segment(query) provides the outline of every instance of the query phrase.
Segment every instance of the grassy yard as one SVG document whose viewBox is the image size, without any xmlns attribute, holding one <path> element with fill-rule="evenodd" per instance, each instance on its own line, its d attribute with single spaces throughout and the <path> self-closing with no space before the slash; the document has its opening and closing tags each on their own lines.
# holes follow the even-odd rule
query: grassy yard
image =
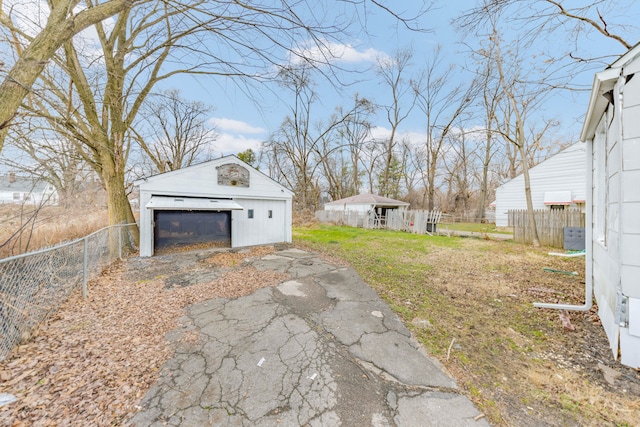
<svg viewBox="0 0 640 427">
<path fill-rule="evenodd" d="M 640 425 L 640 376 L 637 371 L 623 368 L 613 360 L 594 308 L 587 313 L 569 312 L 571 323 L 563 327 L 558 311 L 533 308 L 532 303 L 537 301 L 582 304 L 584 296 L 584 259 L 548 256 L 549 249 L 537 249 L 509 242 L 416 235 L 398 232 L 318 225 L 294 229 L 294 242 L 298 245 L 347 261 L 388 303 L 432 355 L 436 357 L 455 378 L 464 394 L 470 397 L 493 425 Z M 607 370 L 607 364 L 618 373 L 617 380 L 606 381 L 602 373 Z M 578 271 L 578 276 L 546 272 L 544 268 L 568 272 Z"/>
<path fill-rule="evenodd" d="M 440 226 L 441 229 L 445 229 L 461 231 L 465 231 L 481 233 L 486 233 L 509 234 L 513 233 L 510 231 L 500 230 L 496 227 L 495 223 L 441 223 Z"/>
</svg>

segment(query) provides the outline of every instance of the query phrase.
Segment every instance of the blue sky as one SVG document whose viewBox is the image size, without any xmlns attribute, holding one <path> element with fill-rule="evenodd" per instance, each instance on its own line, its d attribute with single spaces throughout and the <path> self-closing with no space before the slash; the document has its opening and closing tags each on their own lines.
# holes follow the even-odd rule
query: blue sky
<svg viewBox="0 0 640 427">
<path fill-rule="evenodd" d="M 356 26 L 352 35 L 343 40 L 344 44 L 332 46 L 342 57 L 334 62 L 343 69 L 342 78 L 353 83 L 339 91 L 329 82 L 319 77 L 316 81 L 321 102 L 315 108 L 319 119 L 327 119 L 338 104 L 348 108 L 355 92 L 381 105 L 389 102 L 388 88 L 381 84 L 374 71 L 377 56 L 391 55 L 398 49 L 412 48 L 414 55 L 408 78 L 418 73 L 438 45 L 442 46 L 443 68 L 450 63 L 457 65 L 449 75 L 452 86 L 472 77 L 466 70 L 470 60 L 467 50 L 450 21 L 461 13 L 477 4 L 480 0 L 435 0 L 432 9 L 422 16 L 417 25 L 431 32 L 417 32 L 408 30 L 388 13 L 369 5 L 367 19 L 367 31 L 358 31 Z M 215 108 L 209 120 L 217 129 L 219 136 L 214 148 L 216 154 L 233 154 L 250 148 L 257 149 L 270 133 L 275 131 L 288 113 L 286 93 L 281 88 L 256 85 L 249 89 L 238 86 L 231 78 L 206 76 L 192 77 L 183 75 L 171 78 L 155 90 L 173 88 L 178 89 L 184 98 L 205 103 Z M 581 126 L 580 118 L 586 109 L 589 93 L 585 91 L 580 93 L 559 92 L 545 101 L 543 114 L 561 119 L 563 125 L 555 129 L 550 137 L 561 142 L 572 142 L 576 140 Z M 401 138 L 407 136 L 418 143 L 425 133 L 422 112 L 416 107 L 400 128 Z M 640 22 L 640 8 L 630 0 L 607 0 L 602 7 L 619 2 L 631 4 L 630 8 L 606 11 L 613 21 L 633 23 Z M 583 39 L 596 56 L 605 53 L 623 53 L 619 45 L 602 42 L 602 37 L 585 34 Z M 425 3 L 421 0 L 387 1 L 397 13 L 413 16 Z M 384 136 L 389 126 L 381 113 L 373 122 L 376 137 Z M 586 87 L 590 85 L 594 75 L 601 68 L 576 76 L 576 80 Z M 325 11 L 332 8 L 332 0 L 321 0 L 309 3 Z M 563 5 L 584 4 L 586 0 L 564 0 Z M 553 47 L 558 40 L 540 40 Z M 31 5 L 42 3 L 36 0 L 24 2 Z M 37 17 L 44 12 L 38 8 Z M 629 35 L 629 40 L 635 41 L 633 35 Z M 640 32 L 635 36 L 640 39 Z"/>
<path fill-rule="evenodd" d="M 369 16 L 368 34 L 363 32 L 344 45 L 335 48 L 344 53 L 337 63 L 340 67 L 353 71 L 343 74 L 345 81 L 358 81 L 339 91 L 329 82 L 319 77 L 316 81 L 321 103 L 315 108 L 321 118 L 327 118 L 339 104 L 347 108 L 355 93 L 372 99 L 379 104 L 388 103 L 386 89 L 375 75 L 374 68 L 377 56 L 392 55 L 397 49 L 412 48 L 414 52 L 413 69 L 417 71 L 438 44 L 442 44 L 446 60 L 454 61 L 464 59 L 455 53 L 460 47 L 455 44 L 458 37 L 448 21 L 459 12 L 461 7 L 472 5 L 475 1 L 463 0 L 434 9 L 421 18 L 420 26 L 434 30 L 428 33 L 411 31 L 398 25 L 394 18 L 380 10 Z M 276 130 L 288 112 L 287 99 L 280 99 L 268 90 L 259 88 L 250 97 L 230 79 L 211 77 L 195 77 L 184 76 L 168 82 L 166 86 L 179 89 L 184 97 L 202 101 L 215 107 L 210 122 L 215 125 L 220 135 L 215 148 L 216 154 L 233 154 L 248 148 L 257 149 L 270 133 Z M 402 126 L 402 132 L 415 134 L 424 133 L 420 110 L 416 109 Z M 381 115 L 376 122 L 378 132 L 384 133 L 386 124 Z M 422 6 L 423 1 L 413 1 L 414 7 L 406 9 L 408 14 Z"/>
<path fill-rule="evenodd" d="M 329 82 L 319 79 L 315 82 L 323 104 L 315 107 L 322 119 L 328 117 L 338 104 L 347 107 L 355 92 L 380 104 L 388 103 L 388 89 L 381 85 L 373 70 L 378 55 L 392 55 L 395 50 L 410 47 L 414 52 L 412 72 L 416 73 L 423 67 L 437 45 L 441 45 L 444 67 L 449 63 L 456 64 L 451 74 L 451 84 L 471 77 L 465 70 L 470 60 L 465 47 L 460 42 L 461 37 L 449 22 L 463 11 L 474 6 L 475 0 L 459 0 L 454 2 L 436 1 L 434 8 L 421 18 L 420 25 L 433 31 L 427 33 L 410 31 L 397 24 L 393 17 L 379 10 L 369 16 L 368 33 L 361 32 L 345 44 L 343 58 L 336 62 L 343 68 L 359 71 L 345 74 L 345 80 L 354 79 L 359 81 L 338 93 Z M 203 101 L 215 107 L 211 120 L 220 135 L 215 148 L 216 154 L 232 154 L 250 148 L 257 149 L 270 133 L 276 130 L 288 112 L 287 99 L 280 99 L 268 90 L 257 89 L 250 98 L 229 79 L 182 77 L 167 83 L 172 87 L 179 88 L 185 97 Z M 589 93 L 585 91 L 578 93 L 558 92 L 544 102 L 542 115 L 560 119 L 562 123 L 547 136 L 562 143 L 576 141 L 581 127 L 581 117 L 586 109 Z M 399 129 L 403 136 L 408 136 L 413 140 L 420 140 L 425 130 L 421 111 L 417 107 Z M 597 38 L 589 42 L 597 54 L 613 49 L 622 54 L 620 47 Z M 374 123 L 376 136 L 383 136 L 388 130 L 388 124 L 380 113 Z M 592 71 L 576 76 L 575 82 L 589 87 L 594 76 Z M 422 6 L 424 2 L 412 0 L 402 2 L 408 14 Z M 553 45 L 554 40 L 546 40 L 547 44 Z M 636 10 L 631 13 L 637 15 L 640 10 Z"/>
</svg>

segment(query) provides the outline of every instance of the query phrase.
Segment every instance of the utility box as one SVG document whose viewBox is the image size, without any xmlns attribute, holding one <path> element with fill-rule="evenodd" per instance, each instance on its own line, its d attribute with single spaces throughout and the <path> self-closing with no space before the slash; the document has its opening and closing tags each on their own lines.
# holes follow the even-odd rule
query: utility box
<svg viewBox="0 0 640 427">
<path fill-rule="evenodd" d="M 564 237 L 564 243 L 563 245 L 565 250 L 585 250 L 585 227 L 564 227 L 563 229 Z"/>
</svg>

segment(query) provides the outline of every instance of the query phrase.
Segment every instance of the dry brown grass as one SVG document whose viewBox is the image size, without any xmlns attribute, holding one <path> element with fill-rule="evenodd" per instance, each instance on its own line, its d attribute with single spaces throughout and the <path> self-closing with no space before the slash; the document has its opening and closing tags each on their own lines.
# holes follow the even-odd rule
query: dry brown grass
<svg viewBox="0 0 640 427">
<path fill-rule="evenodd" d="M 0 258 L 11 256 L 51 246 L 62 242 L 80 238 L 108 225 L 108 217 L 106 209 L 102 209 L 86 207 L 70 209 L 65 209 L 58 206 L 47 206 L 37 210 L 32 206 L 26 206 L 4 204 L 0 206 Z"/>
<path fill-rule="evenodd" d="M 186 306 L 213 298 L 236 298 L 253 292 L 259 288 L 274 285 L 284 280 L 288 276 L 270 271 L 261 272 L 240 262 L 233 268 L 223 268 L 221 277 L 212 281 L 176 288 L 167 288 L 162 277 L 149 281 L 135 282 L 129 279 L 126 262 L 114 266 L 90 285 L 89 297 L 84 301 L 79 292 L 74 293 L 56 314 L 42 325 L 35 339 L 16 348 L 7 360 L 0 364 L 0 391 L 12 394 L 18 398 L 17 402 L 0 408 L 0 426 L 100 426 L 121 425 L 136 412 L 136 405 L 157 377 L 159 369 L 172 353 L 164 337 L 170 331 L 176 328 Z M 260 249 L 240 254 L 246 258 L 260 255 L 265 250 Z M 191 334 L 182 339 L 197 340 L 198 336 Z"/>
<path fill-rule="evenodd" d="M 314 225 L 320 222 L 315 218 L 315 214 L 312 210 L 305 209 L 301 211 L 295 211 L 294 209 L 292 221 L 294 226 L 299 227 L 306 227 Z"/>
</svg>

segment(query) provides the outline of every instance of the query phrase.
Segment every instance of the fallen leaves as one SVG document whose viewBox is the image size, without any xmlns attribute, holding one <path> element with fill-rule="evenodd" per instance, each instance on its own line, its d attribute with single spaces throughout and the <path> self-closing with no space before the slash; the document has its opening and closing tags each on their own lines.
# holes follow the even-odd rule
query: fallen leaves
<svg viewBox="0 0 640 427">
<path fill-rule="evenodd" d="M 571 322 L 568 311 L 563 310 L 559 312 L 559 317 L 561 321 L 563 329 L 567 331 L 575 331 L 575 327 L 574 326 Z"/>
<path fill-rule="evenodd" d="M 275 251 L 271 248 L 255 248 L 241 253 L 222 252 L 210 258 L 215 266 L 225 265 L 222 275 L 216 280 L 178 288 L 166 289 L 161 279 L 139 282 L 125 279 L 126 261 L 114 265 L 92 284 L 88 299 L 83 300 L 79 292 L 74 293 L 58 312 L 43 324 L 34 339 L 16 348 L 8 359 L 0 364 L 0 392 L 9 393 L 17 398 L 16 402 L 0 407 L 0 425 L 58 426 L 67 425 L 121 425 L 136 412 L 136 405 L 157 377 L 160 368 L 172 352 L 164 338 L 166 334 L 177 326 L 177 319 L 184 314 L 184 308 L 191 304 L 213 298 L 235 298 L 249 294 L 262 287 L 276 285 L 287 278 L 284 274 L 269 271 L 261 272 L 241 261 L 248 257 L 257 257 Z M 187 335 L 186 339 L 196 339 Z"/>
</svg>

